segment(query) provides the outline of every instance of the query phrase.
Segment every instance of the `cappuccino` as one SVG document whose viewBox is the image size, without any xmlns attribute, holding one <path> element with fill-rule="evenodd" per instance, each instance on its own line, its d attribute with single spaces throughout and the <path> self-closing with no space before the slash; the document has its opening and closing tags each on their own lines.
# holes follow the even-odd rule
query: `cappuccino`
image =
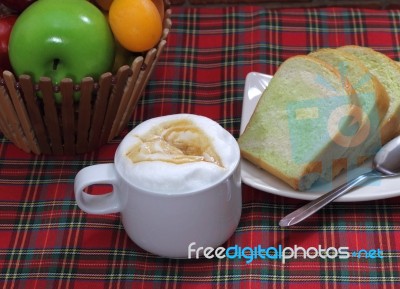
<svg viewBox="0 0 400 289">
<path fill-rule="evenodd" d="M 176 194 L 197 191 L 210 186 L 220 181 L 229 174 L 237 166 L 238 158 L 236 139 L 216 122 L 208 118 L 196 115 L 186 114 L 177 114 L 150 119 L 142 123 L 133 129 L 124 139 L 118 148 L 115 158 L 116 169 L 133 185 L 148 191 L 166 194 Z"/>
<path fill-rule="evenodd" d="M 195 115 L 179 114 L 148 120 L 139 125 L 124 137 L 115 154 L 114 163 L 98 164 L 83 168 L 75 177 L 74 188 L 77 204 L 83 211 L 94 214 L 120 213 L 123 226 L 131 240 L 143 249 L 160 256 L 172 258 L 188 258 L 188 248 L 194 241 L 200 247 L 217 247 L 224 243 L 235 231 L 240 219 L 242 207 L 240 159 L 240 150 L 235 138 L 218 124 L 210 119 Z M 88 194 L 84 189 L 95 184 L 112 184 L 112 191 L 106 194 L 98 195 Z"/>
</svg>

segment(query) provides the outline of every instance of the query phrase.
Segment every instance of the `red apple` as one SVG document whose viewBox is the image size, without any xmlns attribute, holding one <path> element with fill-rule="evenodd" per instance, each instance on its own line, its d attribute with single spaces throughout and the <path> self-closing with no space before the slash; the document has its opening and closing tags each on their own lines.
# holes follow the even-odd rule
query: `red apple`
<svg viewBox="0 0 400 289">
<path fill-rule="evenodd" d="M 0 17 L 0 70 L 1 74 L 4 70 L 11 70 L 11 68 L 8 51 L 8 47 L 10 35 L 13 26 L 18 16 L 14 15 L 7 15 L 5 16 Z"/>
<path fill-rule="evenodd" d="M 0 2 L 9 8 L 16 11 L 17 12 L 21 12 L 31 4 L 37 0 L 0 0 Z"/>
</svg>

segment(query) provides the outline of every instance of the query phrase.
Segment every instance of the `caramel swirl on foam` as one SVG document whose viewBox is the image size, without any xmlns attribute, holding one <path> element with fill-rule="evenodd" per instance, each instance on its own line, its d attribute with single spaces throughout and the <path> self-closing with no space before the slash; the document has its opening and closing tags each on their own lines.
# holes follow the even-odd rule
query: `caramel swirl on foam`
<svg viewBox="0 0 400 289">
<path fill-rule="evenodd" d="M 208 162 L 213 163 L 223 168 L 223 165 L 219 156 L 216 152 L 210 139 L 205 132 L 191 121 L 186 119 L 177 120 L 161 123 L 153 128 L 147 133 L 143 135 L 134 135 L 141 141 L 127 152 L 127 157 L 134 163 L 146 161 L 159 161 L 168 162 L 176 164 L 181 164 L 195 162 Z"/>
</svg>

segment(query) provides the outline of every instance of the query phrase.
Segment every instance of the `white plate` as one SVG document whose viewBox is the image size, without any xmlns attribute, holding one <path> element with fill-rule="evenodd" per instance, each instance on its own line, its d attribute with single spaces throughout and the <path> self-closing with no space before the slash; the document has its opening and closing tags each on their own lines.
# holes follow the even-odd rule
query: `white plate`
<svg viewBox="0 0 400 289">
<path fill-rule="evenodd" d="M 300 192 L 293 189 L 285 183 L 271 175 L 267 172 L 258 168 L 243 158 L 241 171 L 242 181 L 246 184 L 262 191 L 282 196 L 305 200 L 312 200 L 333 188 L 358 175 L 362 172 L 370 170 L 371 166 L 371 162 L 365 164 L 362 168 L 343 174 L 336 178 L 332 185 L 317 185 L 309 191 L 305 192 Z M 357 188 L 350 193 L 339 198 L 335 201 L 342 202 L 350 202 L 376 200 L 398 196 L 400 196 L 400 178 L 392 178 L 379 180 L 368 185 Z M 272 77 L 272 76 L 255 72 L 251 72 L 246 76 L 241 122 L 240 133 L 242 133 L 247 125 L 259 99 Z"/>
</svg>

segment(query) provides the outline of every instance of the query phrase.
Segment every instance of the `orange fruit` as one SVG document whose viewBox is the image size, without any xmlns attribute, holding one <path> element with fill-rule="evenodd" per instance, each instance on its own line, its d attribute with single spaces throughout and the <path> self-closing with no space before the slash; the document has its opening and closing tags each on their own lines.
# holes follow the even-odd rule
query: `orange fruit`
<svg viewBox="0 0 400 289">
<path fill-rule="evenodd" d="M 162 34 L 162 21 L 157 8 L 151 0 L 114 0 L 111 4 L 109 11 L 109 21 L 111 29 L 116 39 L 124 48 L 134 52 L 142 52 L 153 48 L 158 42 Z"/>
<path fill-rule="evenodd" d="M 108 11 L 110 7 L 112 2 L 114 1 L 112 0 L 95 0 L 96 4 L 104 11 Z"/>
<path fill-rule="evenodd" d="M 152 0 L 153 4 L 154 3 L 158 10 L 161 18 L 163 21 L 164 17 L 164 0 Z"/>
</svg>

